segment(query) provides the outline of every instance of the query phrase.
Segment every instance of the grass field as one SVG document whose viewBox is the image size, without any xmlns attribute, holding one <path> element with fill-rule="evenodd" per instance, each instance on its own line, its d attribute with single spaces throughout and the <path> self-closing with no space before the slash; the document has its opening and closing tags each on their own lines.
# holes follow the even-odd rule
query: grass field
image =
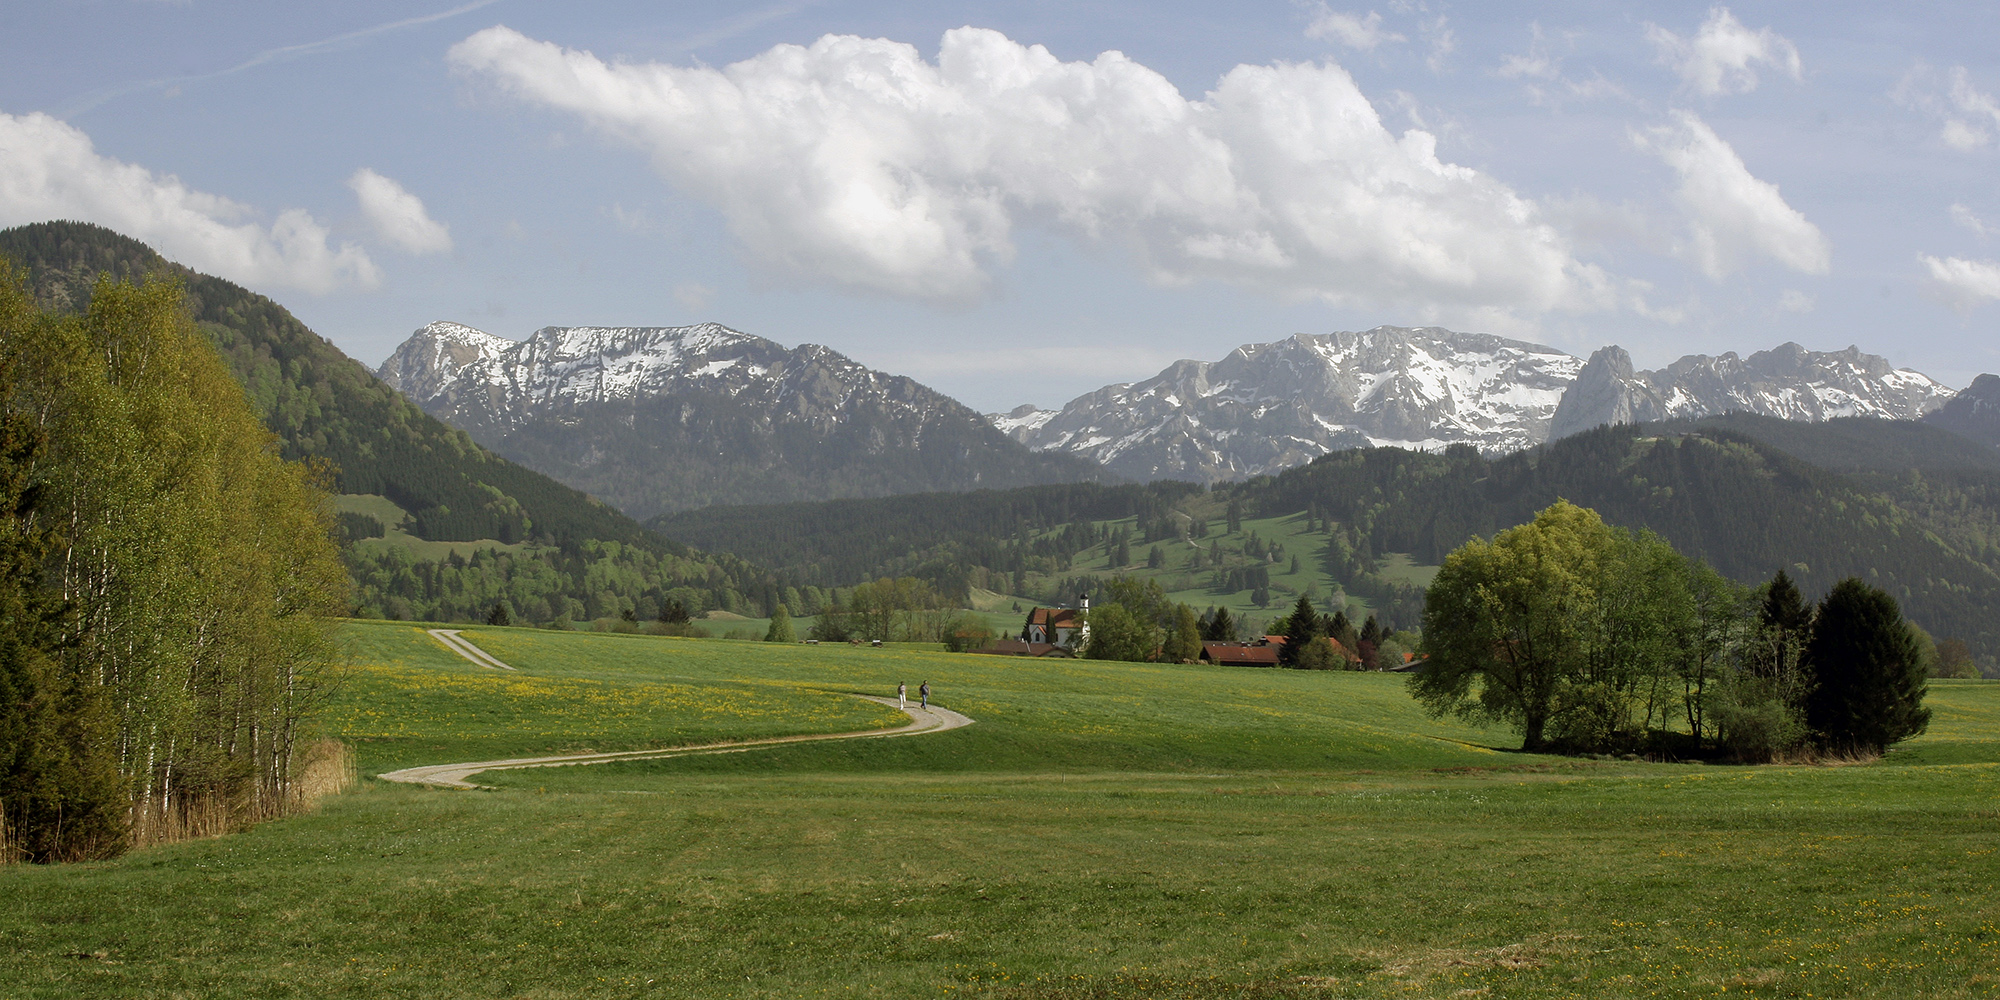
<svg viewBox="0 0 2000 1000">
<path fill-rule="evenodd" d="M 0 997 L 1712 997 L 1991 997 L 2000 989 L 2000 682 L 1936 682 L 1932 732 L 1873 764 L 1838 767 L 1730 767 L 1558 759 L 1504 751 L 1512 736 L 1422 717 L 1393 676 L 1119 664 L 484 628 L 465 632 L 523 676 L 476 671 L 406 625 L 352 625 L 357 671 L 334 704 L 336 724 L 358 742 L 364 771 L 508 753 L 866 727 L 885 719 L 846 694 L 926 681 L 977 725 L 937 736 L 797 745 L 708 757 L 485 775 L 495 792 L 450 793 L 369 782 L 311 815 L 89 866 L 0 868 Z"/>
</svg>

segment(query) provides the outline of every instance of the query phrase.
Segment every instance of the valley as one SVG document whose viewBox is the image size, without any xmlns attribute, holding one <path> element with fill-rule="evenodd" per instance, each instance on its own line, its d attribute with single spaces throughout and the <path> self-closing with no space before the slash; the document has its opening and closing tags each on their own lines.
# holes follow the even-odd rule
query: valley
<svg viewBox="0 0 2000 1000">
<path fill-rule="evenodd" d="M 1392 676 L 997 658 L 890 649 L 821 648 L 474 627 L 464 634 L 521 669 L 519 679 L 479 671 L 407 624 L 354 622 L 344 633 L 370 667 L 345 686 L 325 725 L 356 741 L 363 775 L 410 763 L 876 726 L 878 709 L 842 695 L 928 679 L 942 703 L 978 720 L 966 729 L 924 738 L 813 744 L 667 761 L 488 774 L 501 793 L 450 793 L 367 781 L 314 814 L 82 867 L 0 867 L 1 982 L 19 997 L 648 995 L 693 997 L 951 993 L 995 998 L 1449 996 L 1476 989 L 1513 997 L 1701 995 L 1958 995 L 1990 974 L 1994 944 L 1994 770 L 2000 763 L 2000 689 L 1984 682 L 1935 682 L 1933 729 L 1876 764 L 1854 767 L 1728 767 L 1583 760 L 1492 750 L 1502 734 L 1423 717 Z"/>
</svg>

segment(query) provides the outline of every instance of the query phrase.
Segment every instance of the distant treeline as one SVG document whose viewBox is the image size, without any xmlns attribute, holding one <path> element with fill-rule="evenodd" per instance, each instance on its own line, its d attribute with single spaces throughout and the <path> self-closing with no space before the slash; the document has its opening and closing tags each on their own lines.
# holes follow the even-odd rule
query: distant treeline
<svg viewBox="0 0 2000 1000">
<path fill-rule="evenodd" d="M 942 593 L 961 599 L 971 586 L 1019 594 L 1015 580 L 1027 573 L 1067 574 L 1074 554 L 1105 542 L 1104 534 L 1089 522 L 1138 516 L 1144 521 L 1162 522 L 1180 499 L 1203 491 L 1199 485 L 1171 481 L 1141 485 L 1068 484 L 954 494 L 930 494 L 751 507 L 712 507 L 666 515 L 649 523 L 670 538 L 702 538 L 701 546 L 776 567 L 793 580 L 823 586 L 846 585 L 882 577 L 914 576 L 928 581 Z"/>
<path fill-rule="evenodd" d="M 1203 490 L 1190 484 L 1036 487 L 997 492 L 699 510 L 658 519 L 659 530 L 690 544 L 746 555 L 787 574 L 829 585 L 894 574 L 918 576 L 949 593 L 968 585 L 1021 594 L 1024 571 L 1066 577 L 1072 557 L 1106 541 L 1084 521 L 1137 517 L 1142 527 L 1167 522 L 1190 535 L 1207 526 L 1169 517 L 1175 507 L 1236 508 L 1258 518 L 1306 512 L 1328 541 L 1314 556 L 1349 592 L 1369 598 L 1384 617 L 1407 627 L 1421 614 L 1422 592 L 1375 574 L 1386 553 L 1410 553 L 1419 563 L 1434 564 L 1471 537 L 1489 537 L 1563 498 L 1596 509 L 1611 525 L 1653 531 L 1736 582 L 1754 584 L 1784 569 L 1805 591 L 1822 594 L 1843 578 L 1858 577 L 1892 594 L 1908 615 L 1941 638 L 1961 638 L 1989 668 L 2000 664 L 2000 464 L 1994 452 L 1928 425 L 1859 418 L 1807 424 L 1733 415 L 1694 424 L 1605 428 L 1497 459 L 1459 445 L 1434 454 L 1385 447 L 1338 452 L 1282 474 Z M 1220 586 L 1249 583 L 1253 567 L 1229 567 Z M 1811 455 L 1831 468 L 1805 461 L 1785 448 Z"/>
</svg>

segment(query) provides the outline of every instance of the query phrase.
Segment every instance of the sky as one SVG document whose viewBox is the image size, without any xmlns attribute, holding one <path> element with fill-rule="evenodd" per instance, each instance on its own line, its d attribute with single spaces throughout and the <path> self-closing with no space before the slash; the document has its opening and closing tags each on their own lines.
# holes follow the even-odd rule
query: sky
<svg viewBox="0 0 2000 1000">
<path fill-rule="evenodd" d="M 1217 360 L 1241 344 L 1388 324 L 1502 334 L 1579 354 L 1617 343 L 1647 368 L 1690 354 L 1750 353 L 1793 340 L 1818 351 L 1856 346 L 1959 387 L 2000 365 L 2000 18 L 1983 5 L 1336 2 L 891 4 L 789 1 L 768 5 L 509 0 L 317 4 L 59 0 L 0 8 L 0 227 L 64 217 L 102 223 L 269 296 L 370 367 L 426 322 L 449 319 L 517 340 L 544 326 L 722 324 L 786 344 L 820 343 L 988 410 L 1057 405 L 1104 384 L 1146 378 L 1178 358 Z"/>
</svg>

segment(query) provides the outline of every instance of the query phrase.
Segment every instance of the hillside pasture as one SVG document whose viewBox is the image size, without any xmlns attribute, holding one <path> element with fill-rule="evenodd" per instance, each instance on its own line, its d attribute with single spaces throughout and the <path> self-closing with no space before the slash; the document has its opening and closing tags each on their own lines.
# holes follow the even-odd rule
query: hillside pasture
<svg viewBox="0 0 2000 1000">
<path fill-rule="evenodd" d="M 355 677 L 341 690 L 333 721 L 359 743 L 364 770 L 558 746 L 600 749 L 720 735 L 865 728 L 876 708 L 845 695 L 930 680 L 939 702 L 978 720 L 969 728 L 931 736 L 796 745 L 674 760 L 485 774 L 501 791 L 453 793 L 369 782 L 311 815 L 82 867 L 0 867 L 0 995 L 11 997 L 989 997 L 993 998 L 1995 996 L 2000 983 L 2000 683 L 1935 682 L 1932 732 L 1872 763 L 1838 767 L 1734 767 L 1557 758 L 1511 752 L 1512 735 L 1423 717 L 1394 676 L 1019 659 L 841 646 L 809 647 L 481 627 L 464 634 L 538 685 L 531 695 L 495 694 L 494 680 L 406 624 L 354 624 Z"/>
</svg>

